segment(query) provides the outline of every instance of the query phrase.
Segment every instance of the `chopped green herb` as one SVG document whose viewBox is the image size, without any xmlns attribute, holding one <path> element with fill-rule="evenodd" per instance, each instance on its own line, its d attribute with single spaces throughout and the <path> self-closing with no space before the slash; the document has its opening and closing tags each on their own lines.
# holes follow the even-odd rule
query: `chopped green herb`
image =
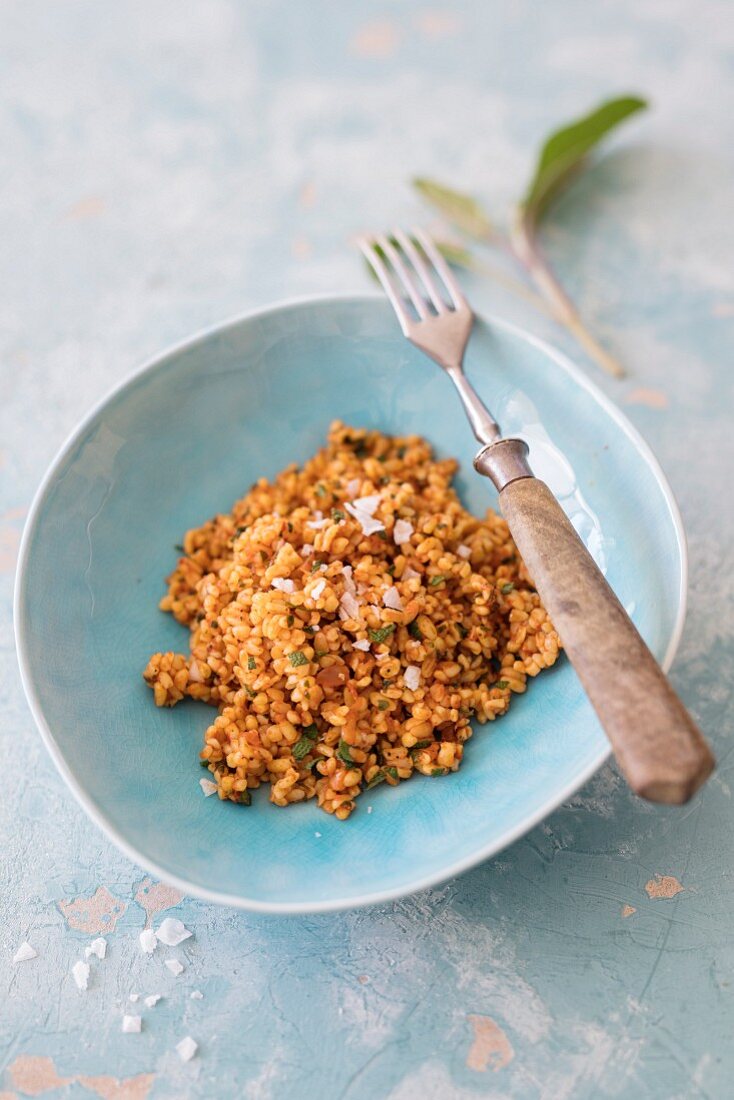
<svg viewBox="0 0 734 1100">
<path fill-rule="evenodd" d="M 326 564 L 322 561 L 314 561 L 311 566 L 311 573 L 313 573 L 320 569 L 320 568 Z"/>
<path fill-rule="evenodd" d="M 214 629 L 218 629 L 219 628 L 219 624 L 217 620 L 213 620 L 211 624 L 211 625 Z"/>
<path fill-rule="evenodd" d="M 298 650 L 289 654 L 289 659 L 292 666 L 297 667 L 308 664 L 308 660 L 302 651 Z"/>
<path fill-rule="evenodd" d="M 386 775 L 393 779 L 397 781 L 399 779 L 398 772 L 397 768 L 393 766 L 385 768 Z"/>
<path fill-rule="evenodd" d="M 342 521 L 345 517 L 345 513 L 338 509 L 332 509 L 332 519 L 337 522 Z"/>
<path fill-rule="evenodd" d="M 240 804 L 245 805 L 251 805 L 251 795 L 250 790 L 246 789 L 238 793 L 239 797 L 237 800 Z"/>
<path fill-rule="evenodd" d="M 248 686 L 246 684 L 244 689 L 249 698 L 253 699 L 256 695 L 256 692 L 251 688 Z"/>
<path fill-rule="evenodd" d="M 328 655 L 328 650 L 324 651 L 316 651 L 314 655 L 318 658 Z"/>
<path fill-rule="evenodd" d="M 379 644 L 385 641 L 395 630 L 395 624 L 391 623 L 374 630 L 368 630 L 368 636 L 371 641 L 376 644 Z"/>
<path fill-rule="evenodd" d="M 431 772 L 431 776 L 434 777 L 442 776 L 447 774 L 448 770 L 447 768 L 434 768 Z"/>
<path fill-rule="evenodd" d="M 366 785 L 364 789 L 369 790 L 385 780 L 386 777 L 384 769 L 380 769 Z"/>
<path fill-rule="evenodd" d="M 505 689 L 509 687 L 509 681 L 503 679 L 498 681 L 495 686 L 501 689 Z"/>
<path fill-rule="evenodd" d="M 352 766 L 355 762 L 351 755 L 349 745 L 343 740 L 341 740 L 337 749 L 336 755 L 345 763 Z"/>
<path fill-rule="evenodd" d="M 295 744 L 292 750 L 292 754 L 295 760 L 299 761 L 309 753 L 313 747 L 313 741 L 307 737 L 301 737 Z"/>
<path fill-rule="evenodd" d="M 423 634 L 415 620 L 408 625 L 408 631 L 411 637 L 419 641 L 423 639 Z"/>
<path fill-rule="evenodd" d="M 185 553 L 184 545 L 180 544 L 176 544 L 175 543 L 174 548 L 178 553 L 183 554 Z"/>
<path fill-rule="evenodd" d="M 381 456 L 377 456 L 379 462 L 381 463 L 385 463 L 387 459 L 387 455 L 379 455 Z"/>
<path fill-rule="evenodd" d="M 419 741 L 412 747 L 411 752 L 419 751 L 432 745 L 433 741 L 429 739 Z"/>
<path fill-rule="evenodd" d="M 239 525 L 236 529 L 236 533 L 239 534 L 243 533 L 248 527 L 248 525 Z"/>
<path fill-rule="evenodd" d="M 457 629 L 462 639 L 467 637 L 469 632 L 467 628 L 461 623 L 456 623 Z"/>
<path fill-rule="evenodd" d="M 385 699 L 380 699 L 377 704 L 378 710 L 383 711 L 387 709 L 390 704 L 389 700 Z"/>
<path fill-rule="evenodd" d="M 324 497 L 327 493 L 325 486 L 321 484 L 317 484 L 315 491 L 317 496 L 320 497 Z"/>
<path fill-rule="evenodd" d="M 199 763 L 201 767 L 208 768 L 210 763 L 211 762 L 207 759 L 200 759 Z"/>
<path fill-rule="evenodd" d="M 256 662 L 253 656 L 248 656 L 247 666 L 249 670 L 254 670 L 256 667 Z"/>
<path fill-rule="evenodd" d="M 436 575 L 431 578 L 429 583 L 432 588 L 441 584 L 445 581 L 445 576 L 441 575 Z"/>
<path fill-rule="evenodd" d="M 501 586 L 501 592 L 506 595 L 513 591 L 515 586 L 513 582 L 507 582 Z"/>
<path fill-rule="evenodd" d="M 406 446 L 402 446 L 397 449 L 396 455 L 397 453 L 397 458 L 401 460 L 404 459 L 406 451 Z"/>
<path fill-rule="evenodd" d="M 306 633 L 311 634 L 315 634 L 319 630 L 318 626 L 310 625 L 305 625 L 303 628 Z"/>
<path fill-rule="evenodd" d="M 394 576 L 395 572 L 395 564 L 391 563 L 388 567 L 386 571 L 391 577 Z"/>
</svg>

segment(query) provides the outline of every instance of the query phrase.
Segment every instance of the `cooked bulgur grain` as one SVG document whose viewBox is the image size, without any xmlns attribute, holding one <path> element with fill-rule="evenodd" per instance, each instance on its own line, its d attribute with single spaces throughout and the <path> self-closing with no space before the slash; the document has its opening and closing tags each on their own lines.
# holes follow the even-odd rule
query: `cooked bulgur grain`
<svg viewBox="0 0 734 1100">
<path fill-rule="evenodd" d="M 429 443 L 417 436 L 395 438 L 334 422 L 326 446 L 300 469 L 291 465 L 271 483 L 261 478 L 231 511 L 187 532 L 181 557 L 160 606 L 191 629 L 190 654 L 155 653 L 144 672 L 158 706 L 171 706 L 186 696 L 211 702 L 220 711 L 205 733 L 201 760 L 216 781 L 220 798 L 250 804 L 250 790 L 268 781 L 271 801 L 280 806 L 314 797 L 322 808 L 344 820 L 354 808 L 357 795 L 381 782 L 394 786 L 415 772 L 438 777 L 458 769 L 474 716 L 481 723 L 506 713 L 513 692 L 524 693 L 527 679 L 556 662 L 560 643 L 501 518 L 490 510 L 482 521 L 465 512 L 450 484 L 458 466 L 455 460 L 434 460 Z"/>
</svg>

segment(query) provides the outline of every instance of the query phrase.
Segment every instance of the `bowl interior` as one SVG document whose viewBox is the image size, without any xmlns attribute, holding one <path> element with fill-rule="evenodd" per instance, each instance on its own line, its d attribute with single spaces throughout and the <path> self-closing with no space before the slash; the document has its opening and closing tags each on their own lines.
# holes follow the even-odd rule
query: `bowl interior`
<svg viewBox="0 0 734 1100">
<path fill-rule="evenodd" d="M 164 356 L 121 388 L 89 418 L 56 462 L 37 499 L 25 538 L 18 594 L 17 623 L 22 669 L 34 712 L 62 771 L 94 818 L 141 864 L 203 896 L 256 908 L 306 910 L 346 905 L 396 894 L 448 876 L 505 845 L 576 788 L 608 751 L 606 741 L 567 660 L 541 675 L 500 722 L 475 729 L 459 773 L 440 780 L 416 778 L 394 790 L 376 788 L 345 824 L 309 805 L 277 810 L 261 788 L 248 809 L 202 797 L 197 754 L 211 708 L 193 703 L 157 710 L 140 674 L 151 652 L 187 648 L 188 632 L 156 609 L 183 533 L 218 510 L 228 510 L 254 479 L 305 459 L 321 444 L 332 418 L 400 433 L 425 433 L 441 455 L 457 455 L 463 467 L 457 484 L 465 504 L 477 514 L 497 502 L 493 489 L 471 469 L 475 447 L 447 378 L 400 337 L 389 307 L 377 298 L 308 301 L 261 313 L 216 330 Z M 575 373 L 513 327 L 479 322 L 467 356 L 467 371 L 507 431 L 527 435 L 532 461 L 561 499 L 656 655 L 663 658 L 679 625 L 685 563 L 675 510 L 655 463 L 618 413 Z"/>
</svg>

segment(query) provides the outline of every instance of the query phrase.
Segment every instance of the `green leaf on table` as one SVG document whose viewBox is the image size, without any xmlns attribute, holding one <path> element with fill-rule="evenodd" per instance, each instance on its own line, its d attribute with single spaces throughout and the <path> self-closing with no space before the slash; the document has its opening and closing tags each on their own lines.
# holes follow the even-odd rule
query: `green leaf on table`
<svg viewBox="0 0 734 1100">
<path fill-rule="evenodd" d="M 420 195 L 450 222 L 470 236 L 485 240 L 492 235 L 493 229 L 492 224 L 480 203 L 470 195 L 456 191 L 434 180 L 419 177 L 413 179 L 413 185 Z"/>
<path fill-rule="evenodd" d="M 580 167 L 588 153 L 611 131 L 630 116 L 647 107 L 647 102 L 638 96 L 623 96 L 607 101 L 585 116 L 556 130 L 547 138 L 540 151 L 535 171 L 520 205 L 523 214 L 530 222 L 537 223 L 557 196 Z"/>
</svg>

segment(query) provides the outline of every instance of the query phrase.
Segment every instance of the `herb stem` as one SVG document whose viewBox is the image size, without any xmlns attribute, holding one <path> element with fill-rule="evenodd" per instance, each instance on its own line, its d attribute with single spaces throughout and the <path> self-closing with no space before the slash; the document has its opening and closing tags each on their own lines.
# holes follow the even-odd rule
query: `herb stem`
<svg viewBox="0 0 734 1100">
<path fill-rule="evenodd" d="M 532 226 L 522 208 L 518 208 L 513 219 L 510 238 L 514 254 L 526 270 L 550 308 L 555 319 L 565 327 L 599 367 L 615 378 L 624 377 L 625 372 L 619 361 L 604 348 L 587 328 L 574 305 L 558 280 L 541 251 Z"/>
</svg>

